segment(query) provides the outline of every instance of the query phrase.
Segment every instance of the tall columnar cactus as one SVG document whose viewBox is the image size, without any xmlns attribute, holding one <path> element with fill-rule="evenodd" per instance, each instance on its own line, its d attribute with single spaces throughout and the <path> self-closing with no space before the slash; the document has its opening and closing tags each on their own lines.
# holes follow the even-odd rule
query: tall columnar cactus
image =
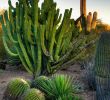
<svg viewBox="0 0 110 100">
<path fill-rule="evenodd" d="M 80 0 L 80 15 L 84 14 L 85 18 L 86 16 L 86 0 Z"/>
<path fill-rule="evenodd" d="M 96 52 L 95 61 L 94 69 L 96 82 L 96 90 L 97 100 L 109 100 L 110 98 L 110 33 L 103 33 L 103 35 L 102 33 L 98 43 Z"/>
<path fill-rule="evenodd" d="M 75 27 L 74 24 L 74 20 L 70 19 L 72 11 L 72 9 L 66 9 L 62 20 L 61 22 L 62 14 L 59 13 L 59 9 L 57 9 L 56 4 L 53 0 L 45 0 L 42 4 L 40 9 L 38 5 L 39 0 L 18 0 L 18 2 L 16 2 L 16 6 L 15 9 L 12 5 L 10 0 L 9 1 L 9 12 L 6 11 L 4 15 L 5 17 L 5 22 L 7 23 L 4 23 L 3 16 L 0 17 L 1 23 L 2 21 L 2 26 L 4 33 L 3 39 L 4 45 L 8 53 L 12 56 L 19 57 L 22 63 L 26 69 L 29 73 L 33 74 L 34 77 L 39 74 L 52 73 L 56 71 L 60 65 L 61 64 L 63 63 L 64 59 L 68 57 L 70 52 L 66 52 L 69 50 L 71 51 L 73 49 L 72 46 L 72 33 Z M 8 40 L 11 41 L 15 48 L 15 51 L 12 51 L 9 47 L 7 43 Z M 68 42 L 63 42 L 66 40 Z"/>
<path fill-rule="evenodd" d="M 98 43 L 96 52 L 95 63 L 94 70 L 95 68 L 96 75 L 98 75 L 102 77 L 106 77 L 104 78 L 110 77 L 110 70 L 109 69 L 110 65 L 109 67 L 110 59 L 110 33 L 103 33 L 103 35 L 102 33 Z"/>
<path fill-rule="evenodd" d="M 86 32 L 86 31 L 90 32 L 91 30 L 96 28 L 97 14 L 97 12 L 95 12 L 94 11 L 93 16 L 92 18 L 92 14 L 90 11 L 88 15 L 86 15 L 86 0 L 80 0 L 80 17 L 78 18 L 81 23 L 82 30 Z"/>
</svg>

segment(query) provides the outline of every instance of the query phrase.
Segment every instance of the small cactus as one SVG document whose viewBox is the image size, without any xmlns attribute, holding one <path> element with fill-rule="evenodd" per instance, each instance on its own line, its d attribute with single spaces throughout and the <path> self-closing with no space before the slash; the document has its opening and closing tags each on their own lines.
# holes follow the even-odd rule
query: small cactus
<svg viewBox="0 0 110 100">
<path fill-rule="evenodd" d="M 36 89 L 32 88 L 34 89 L 30 89 L 25 92 L 24 95 L 23 95 L 21 100 L 45 100 L 45 96 L 44 95 L 40 90 Z"/>
<path fill-rule="evenodd" d="M 4 94 L 4 98 L 7 100 L 7 99 L 10 100 L 15 100 L 19 98 L 26 90 L 30 88 L 29 84 L 23 79 L 19 78 L 15 78 L 17 79 L 14 79 L 10 81 Z"/>
</svg>

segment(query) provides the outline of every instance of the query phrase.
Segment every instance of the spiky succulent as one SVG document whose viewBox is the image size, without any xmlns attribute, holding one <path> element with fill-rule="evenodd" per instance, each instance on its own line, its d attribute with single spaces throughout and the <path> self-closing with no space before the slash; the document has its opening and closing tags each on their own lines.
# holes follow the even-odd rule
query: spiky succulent
<svg viewBox="0 0 110 100">
<path fill-rule="evenodd" d="M 40 90 L 36 89 L 32 88 L 34 89 L 30 89 L 25 92 L 24 95 L 23 95 L 21 100 L 45 100 L 45 96 L 44 95 Z"/>
<path fill-rule="evenodd" d="M 38 76 L 40 77 L 36 77 L 36 79 L 32 81 L 31 87 L 34 88 L 39 88 L 38 83 L 41 82 L 48 80 L 49 78 L 45 76 Z"/>
<path fill-rule="evenodd" d="M 23 79 L 19 78 L 15 78 L 17 79 L 12 79 L 9 83 L 5 92 L 5 96 L 3 97 L 13 98 L 13 100 L 21 96 L 26 90 L 30 88 L 29 84 Z M 7 99 L 10 100 L 12 99 Z"/>
<path fill-rule="evenodd" d="M 38 81 L 37 84 L 37 88 L 38 86 L 40 90 L 41 90 L 47 95 L 48 99 L 49 100 L 63 100 L 63 99 L 65 95 L 66 100 L 68 99 L 69 100 L 68 97 L 73 98 L 73 92 L 72 85 L 72 81 L 71 77 L 70 77 L 66 75 L 55 75 L 50 78 L 50 79 Z M 59 99 L 60 98 L 62 99 Z"/>
</svg>

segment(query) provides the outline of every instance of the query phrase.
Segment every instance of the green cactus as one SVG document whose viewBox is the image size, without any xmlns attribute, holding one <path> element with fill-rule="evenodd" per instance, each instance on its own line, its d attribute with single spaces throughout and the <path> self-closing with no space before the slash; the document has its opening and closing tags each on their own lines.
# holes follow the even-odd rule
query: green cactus
<svg viewBox="0 0 110 100">
<path fill-rule="evenodd" d="M 16 2 L 16 6 L 15 9 L 12 5 L 10 0 L 9 1 L 9 12 L 6 11 L 4 14 L 5 18 L 5 20 L 3 20 L 3 16 L 0 16 L 0 19 L 2 23 L 3 32 L 4 32 L 3 40 L 5 48 L 10 55 L 15 57 L 19 57 L 22 63 L 28 72 L 32 74 L 34 78 L 38 75 L 48 73 L 46 74 L 55 72 L 58 67 L 59 66 L 54 64 L 54 61 L 55 62 L 59 62 L 59 61 L 66 52 L 70 47 L 66 48 L 67 44 L 65 43 L 64 42 L 63 44 L 65 37 L 67 42 L 68 40 L 68 44 L 72 42 L 72 31 L 73 31 L 75 27 L 74 22 L 75 21 L 70 18 L 71 17 L 72 9 L 66 9 L 64 15 L 63 19 L 62 20 L 62 14 L 58 13 L 60 12 L 59 9 L 56 8 L 56 3 L 51 0 L 44 0 L 44 1 L 41 6 L 41 8 L 38 7 L 38 4 L 39 0 L 32 0 L 34 1 L 26 0 L 18 0 L 18 2 Z M 11 41 L 15 48 L 14 51 L 11 50 L 7 44 L 8 40 Z M 53 65 L 55 66 L 53 67 L 52 67 Z M 9 18 L 8 16 L 9 14 Z"/>
<path fill-rule="evenodd" d="M 29 85 L 24 79 L 18 78 L 11 80 L 8 84 L 7 88 L 4 94 L 4 98 L 6 98 L 10 100 L 14 100 L 20 97 L 21 97 L 21 95 L 31 87 Z"/>
<path fill-rule="evenodd" d="M 96 90 L 96 94 L 97 100 L 109 100 L 110 96 L 110 91 L 109 93 L 110 89 L 110 86 L 109 88 L 110 82 L 110 33 L 105 32 L 103 33 L 102 33 L 97 45 L 97 48 L 95 58 L 94 70 L 95 74 Z"/>
<path fill-rule="evenodd" d="M 45 96 L 44 95 L 40 90 L 36 89 L 32 88 L 34 89 L 30 89 L 25 92 L 24 95 L 23 95 L 21 100 L 45 100 Z"/>
<path fill-rule="evenodd" d="M 96 75 L 107 78 L 108 77 L 110 77 L 109 63 L 110 61 L 110 45 L 109 47 L 110 43 L 110 33 L 103 33 L 103 35 L 102 33 L 98 43 L 96 52 L 95 63 L 94 67 Z"/>
</svg>

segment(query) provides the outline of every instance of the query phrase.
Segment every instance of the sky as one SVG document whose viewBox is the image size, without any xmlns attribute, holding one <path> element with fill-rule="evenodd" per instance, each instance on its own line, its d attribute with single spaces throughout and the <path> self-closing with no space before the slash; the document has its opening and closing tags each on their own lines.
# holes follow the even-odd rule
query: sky
<svg viewBox="0 0 110 100">
<path fill-rule="evenodd" d="M 87 2 L 87 13 L 90 12 L 94 13 L 92 12 L 97 11 L 98 13 L 98 19 L 100 19 L 105 23 L 110 24 L 110 0 L 86 0 Z M 73 8 L 72 17 L 72 18 L 77 19 L 80 15 L 80 0 L 55 0 L 53 1 L 57 2 L 58 9 L 59 7 L 62 14 L 63 12 L 64 14 L 64 10 L 68 8 L 69 10 L 69 8 Z M 0 8 L 4 8 L 7 9 L 8 7 L 8 0 L 0 0 Z M 14 5 L 17 0 L 11 0 L 13 4 Z M 40 0 L 39 6 L 40 5 L 43 0 Z"/>
</svg>

